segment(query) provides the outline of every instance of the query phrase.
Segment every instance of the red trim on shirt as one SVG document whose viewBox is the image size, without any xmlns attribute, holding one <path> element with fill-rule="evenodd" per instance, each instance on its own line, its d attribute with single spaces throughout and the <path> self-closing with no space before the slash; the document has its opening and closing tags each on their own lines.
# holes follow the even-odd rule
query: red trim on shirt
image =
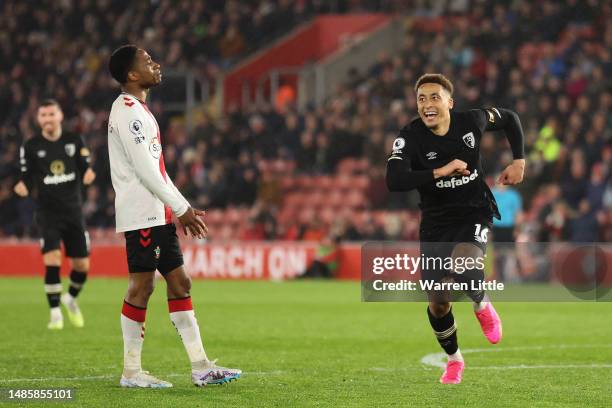
<svg viewBox="0 0 612 408">
<path fill-rule="evenodd" d="M 145 109 L 153 119 L 156 125 L 157 131 L 157 137 L 161 146 L 161 142 L 162 143 L 160 131 L 159 127 L 156 121 L 154 115 L 150 111 L 145 103 L 139 100 L 139 101 Z M 167 176 L 163 154 L 163 150 L 160 155 L 159 162 L 159 168 L 164 180 L 167 181 Z M 172 223 L 172 211 L 170 207 L 164 204 L 165 216 L 165 220 L 166 224 Z"/>
</svg>

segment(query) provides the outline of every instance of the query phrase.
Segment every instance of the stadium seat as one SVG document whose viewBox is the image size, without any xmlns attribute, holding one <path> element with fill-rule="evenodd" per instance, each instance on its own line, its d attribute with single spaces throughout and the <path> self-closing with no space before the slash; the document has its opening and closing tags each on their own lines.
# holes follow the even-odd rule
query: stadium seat
<svg viewBox="0 0 612 408">
<path fill-rule="evenodd" d="M 364 175 L 360 175 L 356 176 L 353 176 L 352 180 L 354 181 L 352 182 L 354 186 L 360 189 L 365 190 L 369 187 L 370 183 L 370 180 L 368 176 Z"/>
</svg>

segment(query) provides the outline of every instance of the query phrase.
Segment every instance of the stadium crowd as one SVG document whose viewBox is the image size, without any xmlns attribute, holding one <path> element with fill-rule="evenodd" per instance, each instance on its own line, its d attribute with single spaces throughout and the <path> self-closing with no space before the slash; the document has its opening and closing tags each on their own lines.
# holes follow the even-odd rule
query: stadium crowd
<svg viewBox="0 0 612 408">
<path fill-rule="evenodd" d="M 380 54 L 368 70 L 352 69 L 332 97 L 321 106 L 311 106 L 303 113 L 292 107 L 280 112 L 268 103 L 238 108 L 214 118 L 202 114 L 193 132 L 188 132 L 183 122 L 163 115 L 161 104 L 151 106 L 161 120 L 166 165 L 177 186 L 198 208 L 230 210 L 244 208 L 238 227 L 223 237 L 230 239 L 320 239 L 329 234 L 344 240 L 399 238 L 416 239 L 413 215 L 398 217 L 397 212 L 416 209 L 416 194 L 388 194 L 384 185 L 384 166 L 397 130 L 409 122 L 416 112 L 413 84 L 423 72 L 444 72 L 455 84 L 455 110 L 498 105 L 518 111 L 526 134 L 527 168 L 525 182 L 517 187 L 523 207 L 511 224 L 524 239 L 588 241 L 612 240 L 612 157 L 611 74 L 612 26 L 604 24 L 612 17 L 612 5 L 588 0 L 530 2 L 526 0 L 490 2 L 468 0 L 449 2 L 403 2 L 406 37 L 402 52 L 396 55 Z M 214 77 L 248 53 L 315 14 L 328 11 L 399 10 L 398 2 L 372 1 L 335 2 L 337 9 L 326 9 L 326 1 L 182 1 L 132 2 L 127 8 L 120 1 L 50 1 L 45 8 L 35 8 L 29 2 L 5 1 L 0 20 L 0 25 L 7 28 L 0 37 L 0 236 L 33 236 L 31 200 L 17 199 L 13 193 L 19 144 L 37 132 L 34 120 L 37 104 L 48 95 L 58 99 L 66 112 L 65 126 L 82 134 L 93 152 L 96 183 L 86 190 L 84 209 L 89 227 L 113 228 L 113 193 L 110 182 L 106 146 L 106 118 L 118 89 L 107 74 L 105 62 L 114 46 L 127 41 L 142 44 L 164 66 L 176 69 L 197 68 L 201 75 Z M 343 216 L 325 220 L 312 211 L 309 217 L 286 217 L 282 179 L 337 175 L 346 160 L 366 163 L 351 170 L 368 178 L 359 218 L 346 211 Z M 492 177 L 512 160 L 502 135 L 486 134 L 481 143 L 484 172 Z M 383 213 L 382 222 L 368 215 L 372 212 Z"/>
</svg>

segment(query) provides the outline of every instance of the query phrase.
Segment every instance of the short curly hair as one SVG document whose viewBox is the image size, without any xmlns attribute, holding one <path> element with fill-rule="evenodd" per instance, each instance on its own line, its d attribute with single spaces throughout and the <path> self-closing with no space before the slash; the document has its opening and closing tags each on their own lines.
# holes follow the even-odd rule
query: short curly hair
<svg viewBox="0 0 612 408">
<path fill-rule="evenodd" d="M 112 54 L 109 61 L 109 70 L 112 77 L 122 85 L 127 82 L 127 76 L 133 65 L 138 47 L 131 44 L 127 44 L 116 49 Z"/>
<path fill-rule="evenodd" d="M 449 92 L 451 96 L 453 95 L 454 87 L 451 81 L 446 77 L 442 74 L 438 73 L 426 73 L 419 77 L 416 83 L 414 89 L 416 93 L 418 89 L 421 85 L 428 83 L 435 83 L 440 85 Z"/>
</svg>

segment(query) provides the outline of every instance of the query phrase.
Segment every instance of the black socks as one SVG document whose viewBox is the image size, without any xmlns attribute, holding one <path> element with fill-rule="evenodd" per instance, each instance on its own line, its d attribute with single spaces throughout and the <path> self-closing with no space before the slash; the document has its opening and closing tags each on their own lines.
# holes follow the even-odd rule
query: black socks
<svg viewBox="0 0 612 408">
<path fill-rule="evenodd" d="M 456 334 L 457 329 L 452 312 L 452 307 L 445 316 L 438 318 L 433 315 L 427 306 L 427 312 L 431 326 L 438 341 L 447 354 L 453 354 L 457 352 L 458 348 L 457 333 Z"/>
</svg>

